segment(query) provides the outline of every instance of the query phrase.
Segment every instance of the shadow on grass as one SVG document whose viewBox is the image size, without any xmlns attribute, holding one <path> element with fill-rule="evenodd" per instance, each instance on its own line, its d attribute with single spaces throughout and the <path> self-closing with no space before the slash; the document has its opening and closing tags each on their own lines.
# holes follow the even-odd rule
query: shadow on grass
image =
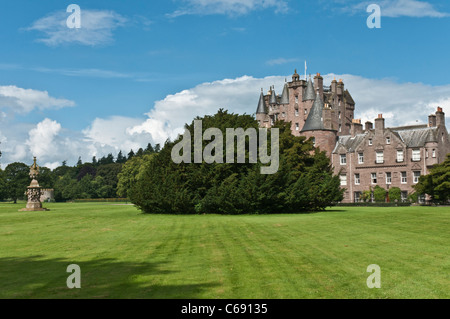
<svg viewBox="0 0 450 319">
<path fill-rule="evenodd" d="M 0 298 L 41 298 L 45 299 L 62 298 L 96 298 L 169 299 L 176 299 L 183 298 L 194 299 L 199 297 L 202 292 L 218 285 L 211 283 L 193 284 L 167 283 L 167 279 L 162 277 L 175 273 L 164 269 L 164 263 L 153 263 L 145 262 L 135 263 L 118 261 L 114 259 L 102 259 L 80 262 L 70 261 L 63 259 L 47 259 L 43 256 L 0 258 Z M 79 264 L 81 271 L 81 289 L 67 289 L 66 279 L 72 274 L 65 271 L 70 264 Z"/>
</svg>

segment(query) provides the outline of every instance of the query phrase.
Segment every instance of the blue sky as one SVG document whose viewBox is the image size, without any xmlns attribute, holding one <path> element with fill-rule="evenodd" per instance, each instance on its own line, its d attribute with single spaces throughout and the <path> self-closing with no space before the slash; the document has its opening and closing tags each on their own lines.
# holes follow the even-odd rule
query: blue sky
<svg viewBox="0 0 450 319">
<path fill-rule="evenodd" d="M 39 157 L 44 164 L 53 168 L 64 160 L 73 163 L 81 156 L 83 160 L 90 160 L 93 155 L 99 156 L 145 145 L 149 142 L 160 143 L 180 132 L 183 123 L 191 121 L 194 116 L 213 113 L 221 106 L 240 113 L 254 113 L 261 86 L 267 90 L 273 83 L 279 92 L 284 81 L 297 68 L 300 74 L 304 74 L 304 61 L 308 60 L 308 73 L 321 72 L 329 80 L 335 76 L 343 79 L 357 103 L 356 116 L 369 119 L 379 112 L 387 114 L 388 124 L 395 125 L 426 121 L 426 116 L 439 104 L 450 115 L 449 51 L 450 3 L 446 1 L 388 0 L 374 1 L 212 0 L 134 1 L 17 1 L 3 2 L 0 14 L 0 134 L 1 166 L 14 161 L 31 162 L 33 155 Z M 382 29 L 369 29 L 365 23 L 369 14 L 365 10 L 370 3 L 380 4 L 382 11 Z M 81 29 L 69 29 L 65 26 L 66 8 L 71 2 L 81 7 Z M 408 117 L 402 112 L 408 107 Z"/>
</svg>

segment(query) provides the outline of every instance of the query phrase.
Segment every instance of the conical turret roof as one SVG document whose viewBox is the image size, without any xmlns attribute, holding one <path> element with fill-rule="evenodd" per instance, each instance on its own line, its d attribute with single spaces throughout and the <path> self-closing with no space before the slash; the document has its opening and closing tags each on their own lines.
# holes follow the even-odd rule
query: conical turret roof
<svg viewBox="0 0 450 319">
<path fill-rule="evenodd" d="M 302 132 L 307 131 L 319 130 L 323 130 L 324 128 L 322 116 L 323 116 L 324 103 L 318 91 L 312 107 L 303 127 Z"/>
<path fill-rule="evenodd" d="M 277 104 L 277 100 L 274 88 L 272 88 L 271 91 L 271 96 L 269 102 L 269 104 Z"/>
<path fill-rule="evenodd" d="M 259 101 L 257 109 L 256 114 L 258 114 L 262 113 L 267 114 L 267 109 L 265 101 L 263 92 L 261 92 Z"/>
<path fill-rule="evenodd" d="M 310 78 L 307 84 L 307 89 L 306 87 L 304 98 L 303 96 L 303 101 L 311 100 L 315 100 L 316 96 L 314 89 L 314 87 L 311 78 Z"/>
<path fill-rule="evenodd" d="M 287 83 L 285 83 L 281 98 L 280 103 L 281 104 L 289 104 L 289 91 Z"/>
</svg>

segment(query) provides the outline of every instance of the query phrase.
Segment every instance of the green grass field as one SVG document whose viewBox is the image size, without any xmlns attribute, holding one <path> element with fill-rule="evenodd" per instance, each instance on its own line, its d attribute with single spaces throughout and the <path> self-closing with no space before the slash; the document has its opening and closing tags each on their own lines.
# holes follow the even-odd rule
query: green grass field
<svg viewBox="0 0 450 319">
<path fill-rule="evenodd" d="M 18 212 L 24 205 L 0 204 L 0 298 L 251 298 L 450 298 L 450 208 L 426 207 L 388 208 L 334 208 L 325 212 L 299 215 L 227 216 L 210 215 L 186 216 L 145 215 L 132 206 L 104 204 L 44 204 L 52 210 L 48 212 Z M 67 274 L 66 269 L 69 264 L 78 264 L 81 268 L 81 289 L 68 289 L 66 285 Z M 381 289 L 369 289 L 365 283 L 370 273 L 365 271 L 370 263 L 381 266 Z"/>
</svg>

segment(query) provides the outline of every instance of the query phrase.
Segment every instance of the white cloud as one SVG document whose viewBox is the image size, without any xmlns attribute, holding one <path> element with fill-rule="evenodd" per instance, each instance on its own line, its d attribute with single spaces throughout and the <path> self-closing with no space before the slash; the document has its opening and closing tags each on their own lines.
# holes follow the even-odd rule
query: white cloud
<svg viewBox="0 0 450 319">
<path fill-rule="evenodd" d="M 120 149 L 127 154 L 131 148 L 136 151 L 141 147 L 145 148 L 148 143 L 164 143 L 167 138 L 174 139 L 178 134 L 183 132 L 185 123 L 191 123 L 196 116 L 215 114 L 220 107 L 235 113 L 255 114 L 261 88 L 266 92 L 274 84 L 277 95 L 281 93 L 286 78 L 290 79 L 290 76 L 271 76 L 263 78 L 255 78 L 248 75 L 236 78 L 204 83 L 168 96 L 161 100 L 155 102 L 153 107 L 147 114 L 148 118 L 132 118 L 117 116 L 94 119 L 90 126 L 81 131 L 68 131 L 59 123 L 50 119 L 46 119 L 33 126 L 26 124 L 13 124 L 3 121 L 0 134 L 3 167 L 8 163 L 19 161 L 29 163 L 33 156 L 38 156 L 38 161 L 52 167 L 67 159 L 69 165 L 74 165 L 80 155 L 83 161 L 90 161 L 93 156 L 101 157 L 111 152 L 115 157 Z M 450 122 L 450 85 L 432 86 L 420 83 L 399 83 L 391 79 L 370 79 L 355 75 L 342 75 L 328 74 L 323 76 L 325 85 L 329 85 L 334 78 L 342 79 L 356 102 L 355 118 L 362 118 L 363 122 L 368 120 L 373 121 L 381 112 L 386 119 L 386 126 L 395 126 L 422 123 L 426 123 L 428 115 L 436 111 L 437 106 L 441 106 L 447 115 L 447 126 Z"/>
<path fill-rule="evenodd" d="M 51 157 L 59 152 L 58 148 L 59 148 L 55 140 L 61 130 L 61 125 L 55 121 L 45 118 L 42 122 L 38 123 L 36 127 L 29 131 L 29 138 L 25 143 L 29 148 L 32 155 L 42 159 L 50 158 Z"/>
<path fill-rule="evenodd" d="M 388 17 L 395 18 L 404 16 L 405 17 L 416 17 L 420 18 L 424 17 L 439 18 L 447 17 L 450 15 L 447 13 L 438 11 L 431 3 L 425 1 L 411 0 L 383 0 L 375 3 L 380 4 L 382 17 Z M 350 8 L 354 11 L 365 11 L 368 5 L 374 3 L 373 1 L 365 1 L 367 2 L 360 3 Z"/>
<path fill-rule="evenodd" d="M 90 10 L 81 8 L 81 28 L 77 29 L 75 28 L 71 29 L 67 27 L 66 21 L 70 14 L 64 11 L 59 11 L 46 16 L 37 20 L 26 30 L 33 30 L 42 32 L 44 36 L 36 41 L 42 42 L 50 46 L 57 46 L 63 44 L 73 43 L 90 46 L 104 45 L 113 41 L 113 30 L 119 27 L 124 26 L 127 19 L 113 11 L 103 10 Z"/>
<path fill-rule="evenodd" d="M 84 140 L 89 151 L 89 157 L 96 156 L 102 156 L 109 153 L 117 154 L 119 150 L 128 153 L 132 148 L 135 152 L 141 147 L 145 147 L 149 143 L 153 143 L 154 142 L 151 135 L 145 132 L 140 132 L 136 134 L 135 132 L 130 132 L 130 128 L 140 125 L 142 123 L 142 119 L 138 119 L 119 116 L 113 116 L 106 119 L 96 118 L 89 127 L 83 130 Z"/>
<path fill-rule="evenodd" d="M 48 91 L 41 91 L 30 89 L 25 89 L 14 86 L 0 86 L 0 108 L 8 108 L 17 113 L 28 113 L 36 108 L 41 110 L 45 109 L 69 107 L 74 106 L 76 102 L 64 99 L 59 99 L 49 96 Z"/>
<path fill-rule="evenodd" d="M 275 9 L 275 13 L 286 13 L 288 10 L 288 5 L 286 1 L 282 0 L 183 0 L 187 4 L 180 9 L 166 16 L 173 18 L 180 16 L 196 14 L 194 15 L 204 15 L 219 14 L 232 16 L 249 14 L 249 12 L 259 10 L 271 8 Z"/>
<path fill-rule="evenodd" d="M 405 125 L 419 123 L 426 123 L 429 114 L 436 112 L 437 106 L 442 106 L 449 120 L 450 112 L 450 85 L 438 86 L 432 86 L 420 83 L 399 83 L 390 79 L 370 79 L 359 76 L 351 75 L 341 75 L 329 74 L 324 77 L 324 82 L 329 84 L 335 78 L 343 78 L 346 87 L 352 95 L 356 103 L 355 113 L 355 117 L 361 117 L 364 123 L 366 120 L 373 121 L 381 112 L 386 119 L 386 125 L 391 126 Z"/>
<path fill-rule="evenodd" d="M 194 117 L 209 114 L 214 114 L 220 108 L 227 109 L 231 112 L 253 114 L 256 110 L 260 89 L 265 87 L 265 93 L 271 85 L 275 85 L 276 94 L 281 94 L 286 76 L 271 76 L 260 79 L 247 76 L 234 79 L 227 79 L 199 85 L 195 87 L 172 95 L 168 95 L 165 99 L 155 102 L 154 108 L 148 113 L 149 119 L 142 123 L 127 130 L 135 134 L 150 133 L 154 142 L 163 143 L 168 138 L 173 139 L 182 132 L 185 123 L 190 123 Z M 352 95 L 356 103 L 355 117 L 360 118 L 364 121 L 373 121 L 381 112 L 386 119 L 386 125 L 391 126 L 405 125 L 416 123 L 426 123 L 428 115 L 435 112 L 437 106 L 442 106 L 448 117 L 450 113 L 450 85 L 434 87 L 420 83 L 398 83 L 389 79 L 368 79 L 360 76 L 328 74 L 324 76 L 324 85 L 329 85 L 334 77 L 343 79 L 346 87 Z"/>
</svg>

